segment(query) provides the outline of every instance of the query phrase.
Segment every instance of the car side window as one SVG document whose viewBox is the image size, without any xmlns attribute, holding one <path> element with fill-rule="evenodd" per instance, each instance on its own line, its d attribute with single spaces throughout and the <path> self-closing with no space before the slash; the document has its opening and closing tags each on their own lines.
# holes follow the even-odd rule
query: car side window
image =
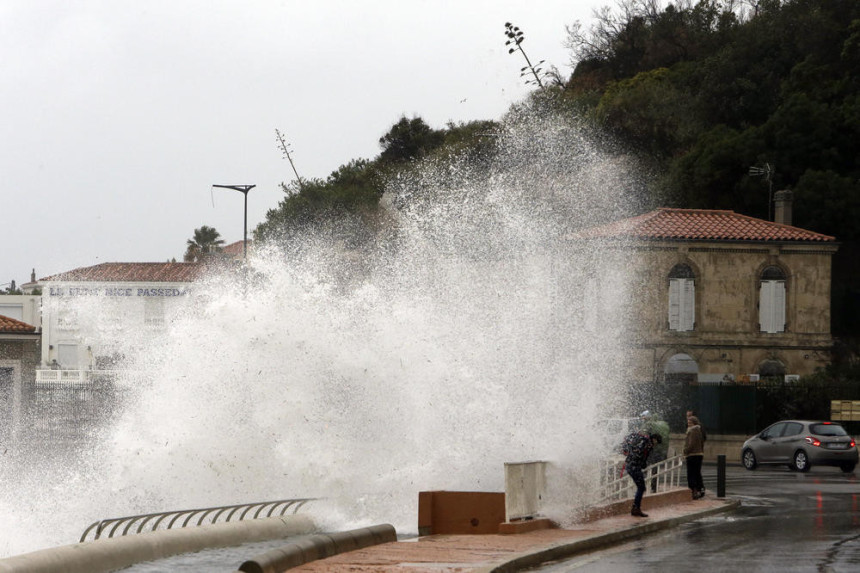
<svg viewBox="0 0 860 573">
<path fill-rule="evenodd" d="M 765 430 L 761 435 L 762 438 L 772 438 L 779 437 L 785 427 L 786 423 L 777 423 Z"/>
<path fill-rule="evenodd" d="M 790 422 L 785 424 L 785 429 L 782 434 L 783 437 L 788 437 L 798 435 L 802 432 L 803 426 L 801 423 L 794 422 Z"/>
</svg>

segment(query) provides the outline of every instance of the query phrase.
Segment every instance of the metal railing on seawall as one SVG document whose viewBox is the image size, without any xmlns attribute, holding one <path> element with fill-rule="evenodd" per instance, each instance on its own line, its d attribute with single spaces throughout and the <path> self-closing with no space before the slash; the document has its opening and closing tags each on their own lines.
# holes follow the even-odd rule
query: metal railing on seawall
<svg viewBox="0 0 860 573">
<path fill-rule="evenodd" d="M 302 506 L 317 498 L 298 498 L 282 500 L 250 503 L 216 507 L 168 511 L 100 520 L 87 527 L 80 539 L 81 543 L 87 541 L 87 537 L 92 533 L 92 540 L 108 537 L 122 536 L 150 531 L 196 526 L 235 521 L 281 516 L 291 509 L 294 515 Z"/>
<path fill-rule="evenodd" d="M 625 500 L 633 497 L 636 487 L 624 469 L 624 460 L 606 460 L 601 462 L 600 469 L 600 495 L 596 505 L 608 502 Z M 656 480 L 657 492 L 663 492 L 680 487 L 680 481 L 684 460 L 684 456 L 675 456 L 653 464 L 647 467 L 644 472 L 646 484 L 649 488 L 652 480 Z"/>
</svg>

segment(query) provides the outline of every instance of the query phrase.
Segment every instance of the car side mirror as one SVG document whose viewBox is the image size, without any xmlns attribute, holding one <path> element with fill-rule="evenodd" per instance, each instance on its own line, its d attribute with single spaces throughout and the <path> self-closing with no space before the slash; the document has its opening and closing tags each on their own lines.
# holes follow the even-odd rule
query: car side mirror
<svg viewBox="0 0 860 573">
<path fill-rule="evenodd" d="M 770 436 L 765 434 L 763 434 L 759 436 L 759 437 L 764 440 L 769 440 L 770 438 Z"/>
</svg>

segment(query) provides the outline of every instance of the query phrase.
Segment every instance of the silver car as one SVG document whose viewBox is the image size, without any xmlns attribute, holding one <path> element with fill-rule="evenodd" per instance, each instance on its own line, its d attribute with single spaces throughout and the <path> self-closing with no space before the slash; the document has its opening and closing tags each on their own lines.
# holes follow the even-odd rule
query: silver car
<svg viewBox="0 0 860 573">
<path fill-rule="evenodd" d="M 849 473 L 853 471 L 858 462 L 858 451 L 854 440 L 839 423 L 823 421 L 787 420 L 775 423 L 744 442 L 741 454 L 742 463 L 746 469 L 753 470 L 760 464 L 779 464 L 786 465 L 793 470 L 806 472 L 814 465 L 839 466 L 843 472 Z"/>
</svg>

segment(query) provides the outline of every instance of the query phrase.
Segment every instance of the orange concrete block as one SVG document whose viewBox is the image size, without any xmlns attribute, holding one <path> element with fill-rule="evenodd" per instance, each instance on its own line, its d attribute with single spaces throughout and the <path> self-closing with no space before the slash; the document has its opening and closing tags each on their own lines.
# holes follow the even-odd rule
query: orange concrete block
<svg viewBox="0 0 860 573">
<path fill-rule="evenodd" d="M 498 533 L 501 534 L 518 534 L 545 529 L 549 529 L 556 528 L 556 525 L 550 520 L 546 518 L 532 519 L 500 523 Z"/>
<path fill-rule="evenodd" d="M 419 505 L 418 526 L 420 535 L 456 534 L 498 534 L 500 524 L 504 522 L 505 514 L 504 492 L 466 492 L 432 491 L 430 492 L 419 492 Z"/>
</svg>

